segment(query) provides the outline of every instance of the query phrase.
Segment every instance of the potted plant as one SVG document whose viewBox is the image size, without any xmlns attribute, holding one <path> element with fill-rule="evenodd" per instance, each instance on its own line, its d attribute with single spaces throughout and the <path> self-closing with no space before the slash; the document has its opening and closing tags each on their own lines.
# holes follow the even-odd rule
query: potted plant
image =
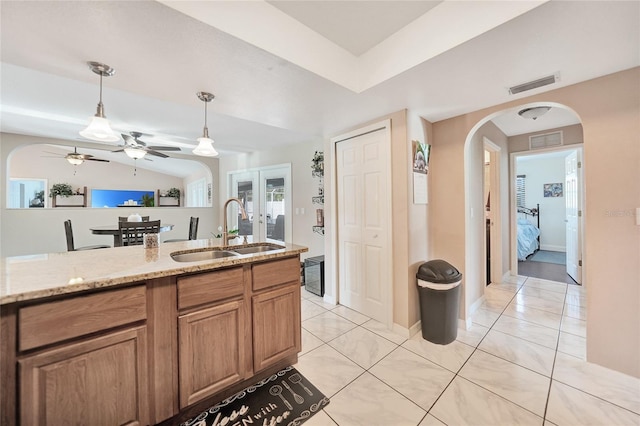
<svg viewBox="0 0 640 426">
<path fill-rule="evenodd" d="M 44 207 L 44 190 L 39 190 L 41 191 L 35 191 L 34 193 L 34 197 L 30 202 L 30 206 L 28 207 Z"/>
<path fill-rule="evenodd" d="M 50 192 L 49 196 L 53 198 L 53 197 L 57 196 L 64 197 L 68 197 L 75 194 L 74 193 L 73 189 L 70 184 L 62 183 L 57 183 L 59 184 L 54 184 L 50 190 Z"/>
<path fill-rule="evenodd" d="M 167 191 L 166 196 L 169 197 L 174 198 L 179 200 L 180 198 L 181 193 L 180 189 L 174 187 L 172 188 L 171 188 Z"/>
</svg>

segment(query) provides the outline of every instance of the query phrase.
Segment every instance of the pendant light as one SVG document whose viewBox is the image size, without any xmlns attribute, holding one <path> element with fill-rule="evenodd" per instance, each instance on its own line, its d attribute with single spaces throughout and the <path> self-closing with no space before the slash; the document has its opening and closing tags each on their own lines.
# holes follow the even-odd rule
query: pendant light
<svg viewBox="0 0 640 426">
<path fill-rule="evenodd" d="M 206 92 L 198 92 L 197 94 L 198 98 L 204 102 L 205 108 L 205 113 L 204 117 L 205 119 L 205 123 L 203 132 L 203 136 L 197 139 L 199 144 L 192 152 L 197 155 L 201 156 L 205 156 L 212 157 L 218 156 L 218 153 L 213 146 L 214 141 L 209 138 L 207 124 L 207 103 L 213 100 L 215 96 L 213 94 Z"/>
<path fill-rule="evenodd" d="M 90 118 L 90 122 L 87 128 L 79 132 L 81 136 L 95 141 L 106 142 L 115 142 L 120 140 L 119 136 L 112 130 L 104 114 L 104 107 L 102 101 L 102 78 L 114 75 L 115 70 L 107 65 L 97 62 L 88 62 L 89 67 L 92 71 L 100 76 L 100 96 L 96 114 Z"/>
</svg>

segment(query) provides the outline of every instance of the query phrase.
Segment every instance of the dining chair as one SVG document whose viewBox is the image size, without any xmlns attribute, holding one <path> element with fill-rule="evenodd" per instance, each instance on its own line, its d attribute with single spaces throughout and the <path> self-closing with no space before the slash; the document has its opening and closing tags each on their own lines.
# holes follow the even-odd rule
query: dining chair
<svg viewBox="0 0 640 426">
<path fill-rule="evenodd" d="M 77 251 L 97 249 L 108 248 L 112 247 L 109 245 L 94 245 L 78 247 L 75 247 L 71 220 L 66 220 L 64 223 L 65 229 L 67 248 L 68 251 Z"/>
<path fill-rule="evenodd" d="M 154 221 L 132 222 L 123 221 L 125 222 L 119 222 L 119 230 L 121 239 L 124 245 L 130 246 L 135 245 L 142 245 L 144 241 L 144 235 L 148 233 L 159 233 L 160 225 L 160 220 L 156 220 Z"/>
<path fill-rule="evenodd" d="M 188 239 L 170 239 L 163 241 L 166 242 L 175 242 L 192 240 L 196 240 L 197 238 L 197 233 L 199 221 L 199 217 L 191 217 L 190 220 Z"/>
</svg>

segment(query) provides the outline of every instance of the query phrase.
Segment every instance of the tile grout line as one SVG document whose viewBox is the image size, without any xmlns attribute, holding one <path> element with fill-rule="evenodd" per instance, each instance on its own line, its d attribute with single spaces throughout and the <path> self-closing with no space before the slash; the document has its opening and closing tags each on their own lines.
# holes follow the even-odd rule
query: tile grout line
<svg viewBox="0 0 640 426">
<path fill-rule="evenodd" d="M 547 421 L 547 415 L 550 397 L 551 390 L 553 383 L 553 376 L 555 369 L 558 351 L 559 346 L 559 342 L 561 335 L 562 323 L 565 306 L 568 290 L 568 286 L 565 292 L 565 297 L 562 309 L 560 326 L 556 343 L 556 349 L 554 355 L 549 384 L 545 405 L 544 412 L 543 421 Z"/>
</svg>

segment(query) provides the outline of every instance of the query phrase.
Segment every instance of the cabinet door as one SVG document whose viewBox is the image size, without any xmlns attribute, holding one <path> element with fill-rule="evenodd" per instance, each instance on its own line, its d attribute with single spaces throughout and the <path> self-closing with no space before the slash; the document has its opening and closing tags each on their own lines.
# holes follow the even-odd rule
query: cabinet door
<svg viewBox="0 0 640 426">
<path fill-rule="evenodd" d="M 182 408 L 222 390 L 230 385 L 243 380 L 247 374 L 250 349 L 246 343 L 245 337 L 250 333 L 245 329 L 246 323 L 245 319 L 246 311 L 242 300 L 236 300 L 179 317 L 179 372 L 180 404 Z"/>
<path fill-rule="evenodd" d="M 145 425 L 149 423 L 147 398 L 148 394 L 146 351 L 146 327 L 139 327 L 41 353 L 19 360 L 21 425 L 59 425 L 66 424 L 89 425 Z"/>
<path fill-rule="evenodd" d="M 276 363 L 282 359 L 295 354 L 301 350 L 301 340 L 300 287 L 299 282 L 295 281 L 283 288 L 266 292 L 253 296 L 252 301 L 253 317 L 254 371 L 259 371 Z"/>
</svg>

